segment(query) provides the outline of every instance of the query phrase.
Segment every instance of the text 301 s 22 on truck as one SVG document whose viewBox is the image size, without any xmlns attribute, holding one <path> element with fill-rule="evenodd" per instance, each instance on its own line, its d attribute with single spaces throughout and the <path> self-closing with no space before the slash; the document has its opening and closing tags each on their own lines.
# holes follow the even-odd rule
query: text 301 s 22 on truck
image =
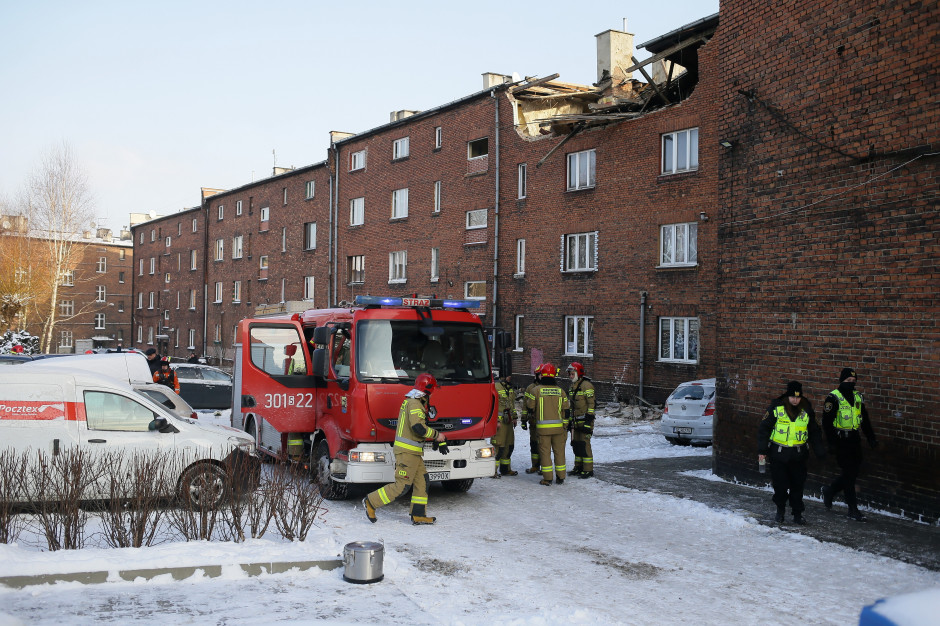
<svg viewBox="0 0 940 626">
<path fill-rule="evenodd" d="M 416 376 L 426 371 L 434 375 L 441 387 L 432 393 L 430 426 L 445 433 L 450 453 L 443 455 L 425 443 L 425 461 L 430 481 L 441 481 L 446 490 L 467 491 L 475 478 L 494 475 L 494 448 L 485 440 L 496 433 L 499 402 L 495 391 L 484 329 L 479 317 L 469 311 L 480 303 L 470 300 L 358 296 L 353 307 L 312 310 L 240 321 L 235 350 L 232 425 L 256 437 L 259 452 L 292 462 L 309 463 L 325 498 L 344 499 L 349 484 L 394 482 L 395 458 L 392 450 L 399 409 Z"/>
</svg>

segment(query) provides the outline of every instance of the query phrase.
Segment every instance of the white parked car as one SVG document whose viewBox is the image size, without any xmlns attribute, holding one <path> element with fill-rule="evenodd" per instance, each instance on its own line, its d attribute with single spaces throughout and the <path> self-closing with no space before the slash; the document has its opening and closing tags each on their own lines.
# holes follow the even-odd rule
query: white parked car
<svg viewBox="0 0 940 626">
<path fill-rule="evenodd" d="M 671 444 L 711 444 L 713 435 L 713 423 L 715 407 L 716 379 L 712 378 L 681 383 L 666 400 L 661 425 L 661 432 Z"/>
</svg>

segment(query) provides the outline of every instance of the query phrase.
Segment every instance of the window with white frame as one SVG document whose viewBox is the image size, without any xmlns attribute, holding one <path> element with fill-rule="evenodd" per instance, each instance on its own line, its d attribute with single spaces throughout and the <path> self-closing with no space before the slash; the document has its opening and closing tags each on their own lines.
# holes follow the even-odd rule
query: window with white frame
<svg viewBox="0 0 940 626">
<path fill-rule="evenodd" d="M 124 302 L 123 300 L 118 302 L 117 309 L 119 313 L 123 313 L 124 311 Z"/>
<path fill-rule="evenodd" d="M 433 196 L 433 213 L 439 213 L 441 209 L 442 187 L 442 181 L 435 181 L 434 185 Z"/>
<path fill-rule="evenodd" d="M 698 128 L 691 128 L 662 135 L 662 174 L 670 174 L 698 170 Z"/>
<path fill-rule="evenodd" d="M 224 259 L 224 239 L 220 238 L 216 240 L 215 253 L 215 260 L 220 261 Z"/>
<path fill-rule="evenodd" d="M 260 209 L 260 220 L 262 223 L 262 227 L 266 227 L 266 224 L 269 220 L 270 211 L 270 207 L 265 206 Z"/>
<path fill-rule="evenodd" d="M 153 275 L 155 274 L 156 264 L 156 259 L 153 257 L 150 258 L 149 269 L 149 275 Z"/>
<path fill-rule="evenodd" d="M 232 252 L 232 259 L 238 259 L 242 258 L 243 254 L 243 235 L 238 235 L 233 237 Z"/>
<path fill-rule="evenodd" d="M 181 305 L 181 292 L 177 290 L 177 296 L 176 309 L 179 310 Z"/>
<path fill-rule="evenodd" d="M 142 229 L 139 233 L 139 245 L 142 245 L 144 242 L 144 232 Z"/>
<path fill-rule="evenodd" d="M 286 247 L 287 240 L 287 230 L 286 226 L 282 227 L 281 248 L 281 252 L 287 252 L 287 245 Z"/>
<path fill-rule="evenodd" d="M 96 288 L 96 302 L 106 302 L 106 287 L 102 285 L 98 285 Z"/>
<path fill-rule="evenodd" d="M 525 257 L 526 239 L 517 239 L 516 244 L 516 269 L 515 276 L 523 276 L 525 272 Z"/>
<path fill-rule="evenodd" d="M 431 257 L 430 278 L 431 282 L 435 282 L 439 281 L 439 263 L 440 265 L 439 252 L 440 248 L 435 247 L 431 249 Z"/>
<path fill-rule="evenodd" d="M 305 199 L 309 200 L 315 198 L 315 181 L 311 180 L 305 183 Z"/>
<path fill-rule="evenodd" d="M 515 315 L 515 340 L 514 351 L 522 351 L 524 344 L 523 340 L 524 328 L 524 315 Z"/>
<path fill-rule="evenodd" d="M 304 240 L 303 244 L 305 250 L 312 250 L 316 248 L 317 228 L 317 222 L 309 222 L 304 224 Z"/>
<path fill-rule="evenodd" d="M 217 303 L 221 303 L 223 294 L 223 282 L 216 282 L 215 285 L 214 297 L 215 295 L 214 302 Z"/>
<path fill-rule="evenodd" d="M 364 255 L 347 256 L 347 283 L 352 284 L 360 284 L 364 283 Z"/>
<path fill-rule="evenodd" d="M 143 277 L 144 271 L 144 259 L 142 258 L 140 259 L 139 260 L 139 275 Z"/>
<path fill-rule="evenodd" d="M 303 299 L 306 301 L 314 301 L 315 289 L 315 276 L 304 276 L 304 292 Z"/>
<path fill-rule="evenodd" d="M 105 273 L 107 270 L 107 257 L 99 257 L 96 267 L 96 273 Z"/>
<path fill-rule="evenodd" d="M 217 219 L 219 220 L 223 220 L 224 214 L 224 206 L 222 205 L 218 205 L 217 212 Z"/>
<path fill-rule="evenodd" d="M 243 211 L 243 204 L 242 200 L 238 200 L 237 202 L 236 200 L 236 215 L 238 216 L 242 215 Z"/>
<path fill-rule="evenodd" d="M 476 140 L 470 141 L 467 143 L 468 149 L 467 156 L 468 160 L 485 157 L 488 156 L 488 138 L 484 137 Z"/>
<path fill-rule="evenodd" d="M 392 194 L 392 219 L 408 217 L 408 188 L 394 190 Z"/>
<path fill-rule="evenodd" d="M 179 328 L 175 329 L 175 341 L 174 346 L 175 348 L 179 348 Z"/>
<path fill-rule="evenodd" d="M 697 222 L 665 225 L 661 226 L 660 266 L 693 266 L 697 264 Z"/>
<path fill-rule="evenodd" d="M 143 339 L 143 326 L 138 326 L 137 329 L 137 343 L 142 343 Z"/>
<path fill-rule="evenodd" d="M 221 343 L 222 339 L 221 332 L 221 325 L 217 323 L 214 327 L 214 341 L 217 343 Z"/>
<path fill-rule="evenodd" d="M 59 306 L 60 316 L 72 316 L 74 313 L 74 300 L 61 300 Z"/>
<path fill-rule="evenodd" d="M 170 314 L 169 309 L 165 309 L 163 312 L 163 319 L 168 322 L 170 318 Z"/>
<path fill-rule="evenodd" d="M 192 221 L 192 232 L 197 232 L 198 228 L 198 222 L 197 218 L 193 218 Z"/>
<path fill-rule="evenodd" d="M 120 250 L 119 251 L 119 260 L 123 261 L 124 259 L 125 261 L 126 254 L 126 250 L 122 249 Z"/>
<path fill-rule="evenodd" d="M 188 349 L 193 350 L 195 349 L 196 330 L 191 328 L 188 331 Z"/>
<path fill-rule="evenodd" d="M 393 160 L 404 158 L 409 156 L 409 137 L 404 137 L 393 142 Z"/>
<path fill-rule="evenodd" d="M 259 257 L 259 269 L 263 272 L 267 271 L 269 266 L 269 258 L 266 254 Z M 267 276 L 262 276 L 265 277 Z"/>
<path fill-rule="evenodd" d="M 467 281 L 465 284 L 465 290 L 464 295 L 466 299 L 479 300 L 484 300 L 486 297 L 486 281 Z"/>
<path fill-rule="evenodd" d="M 182 230 L 182 223 L 180 222 L 178 222 L 178 231 L 177 235 L 180 236 L 181 236 Z M 122 259 L 123 261 L 123 258 Z"/>
<path fill-rule="evenodd" d="M 106 329 L 106 317 L 104 313 L 96 313 L 94 317 L 95 321 L 94 328 L 97 330 Z"/>
<path fill-rule="evenodd" d="M 137 308 L 139 309 L 143 309 L 143 292 L 138 292 L 138 299 Z"/>
<path fill-rule="evenodd" d="M 596 155 L 594 149 L 582 151 L 568 154 L 567 164 L 568 174 L 568 178 L 567 189 L 570 191 L 595 187 L 595 177 Z"/>
<path fill-rule="evenodd" d="M 597 270 L 597 231 L 593 232 L 564 235 L 562 239 L 563 253 L 562 271 L 567 272 L 593 271 Z"/>
<path fill-rule="evenodd" d="M 124 282 L 125 284 L 125 273 L 124 271 L 120 271 L 119 274 L 119 283 L 123 284 Z"/>
<path fill-rule="evenodd" d="M 171 236 L 167 236 L 165 239 L 165 247 L 169 248 L 170 246 L 171 248 L 172 238 Z"/>
<path fill-rule="evenodd" d="M 288 188 L 284 187 L 282 191 L 283 193 L 283 199 L 282 204 L 286 206 L 288 203 Z"/>
<path fill-rule="evenodd" d="M 165 283 L 170 283 L 171 281 L 171 275 L 168 271 L 166 274 L 165 272 Z"/>
<path fill-rule="evenodd" d="M 74 270 L 65 270 L 62 275 L 62 279 L 61 286 L 74 286 Z"/>
<path fill-rule="evenodd" d="M 241 288 L 242 286 L 241 281 L 233 281 L 233 290 L 232 295 L 233 293 L 232 302 L 235 303 L 239 303 L 241 300 Z"/>
<path fill-rule="evenodd" d="M 194 249 L 190 251 L 190 270 L 197 270 L 198 255 L 198 251 Z"/>
<path fill-rule="evenodd" d="M 364 197 L 350 199 L 350 225 L 355 226 L 362 225 L 364 222 Z"/>
<path fill-rule="evenodd" d="M 488 210 L 486 209 L 470 210 L 466 212 L 466 230 L 486 228 L 487 226 L 487 222 Z"/>
<path fill-rule="evenodd" d="M 660 317 L 659 322 L 659 361 L 683 363 L 697 363 L 699 358 L 699 319 L 686 317 Z"/>
<path fill-rule="evenodd" d="M 406 275 L 407 261 L 407 251 L 396 251 L 389 253 L 389 283 L 404 283 L 407 279 Z"/>
<path fill-rule="evenodd" d="M 284 304 L 285 300 L 286 286 L 286 278 L 282 278 L 281 281 L 280 299 L 279 302 Z"/>
<path fill-rule="evenodd" d="M 522 199 L 527 197 L 527 163 L 520 163 L 517 167 L 517 198 Z"/>
<path fill-rule="evenodd" d="M 350 171 L 354 171 L 364 169 L 366 166 L 366 150 L 361 150 L 351 153 L 350 158 Z"/>
<path fill-rule="evenodd" d="M 434 138 L 435 146 L 434 144 L 435 149 L 440 149 L 442 146 L 442 127 L 439 126 L 434 128 Z"/>
<path fill-rule="evenodd" d="M 156 238 L 156 230 L 154 229 L 153 228 L 150 232 L 150 242 L 155 242 Z"/>
<path fill-rule="evenodd" d="M 196 299 L 197 293 L 195 289 L 191 289 L 189 299 L 189 310 L 196 310 Z"/>
<path fill-rule="evenodd" d="M 60 333 L 60 346 L 66 348 L 73 347 L 73 332 L 69 330 L 62 330 Z"/>
<path fill-rule="evenodd" d="M 149 292 L 148 309 L 154 309 L 155 305 L 155 292 Z"/>
<path fill-rule="evenodd" d="M 565 316 L 565 356 L 593 356 L 593 316 Z"/>
</svg>

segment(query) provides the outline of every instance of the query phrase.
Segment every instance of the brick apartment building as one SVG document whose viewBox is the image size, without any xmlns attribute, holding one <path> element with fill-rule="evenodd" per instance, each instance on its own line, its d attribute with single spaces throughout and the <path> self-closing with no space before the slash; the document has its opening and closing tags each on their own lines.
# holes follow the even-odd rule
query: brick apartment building
<svg viewBox="0 0 940 626">
<path fill-rule="evenodd" d="M 790 379 L 801 380 L 818 413 L 826 394 L 836 388 L 841 367 L 854 366 L 881 448 L 864 452 L 868 467 L 859 481 L 859 500 L 935 521 L 940 515 L 940 351 L 938 204 L 940 189 L 937 168 L 940 138 L 936 49 L 938 5 L 910 0 L 826 2 L 799 0 L 786 3 L 721 2 L 721 26 L 713 42 L 721 53 L 721 71 L 716 77 L 720 102 L 719 135 L 733 146 L 721 152 L 717 225 L 720 252 L 717 307 L 720 387 L 715 436 L 715 469 L 723 477 L 756 478 L 756 426 L 761 414 Z M 832 478 L 836 468 L 832 459 L 824 463 L 811 461 L 809 491 Z"/>
</svg>

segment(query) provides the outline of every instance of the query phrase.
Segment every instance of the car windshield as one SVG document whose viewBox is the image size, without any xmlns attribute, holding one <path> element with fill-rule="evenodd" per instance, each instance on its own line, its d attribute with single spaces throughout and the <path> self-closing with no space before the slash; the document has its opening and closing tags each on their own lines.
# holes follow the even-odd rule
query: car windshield
<svg viewBox="0 0 940 626">
<path fill-rule="evenodd" d="M 418 374 L 428 372 L 435 376 L 439 383 L 454 382 L 486 382 L 490 380 L 490 369 L 482 326 L 460 323 L 434 323 L 434 332 L 422 331 L 422 324 L 418 321 L 384 320 L 363 320 L 357 326 L 356 368 L 358 380 L 411 383 Z"/>
<path fill-rule="evenodd" d="M 137 390 L 137 392 L 149 398 L 155 402 L 164 406 L 174 411 L 176 408 L 172 401 L 167 397 L 158 392 L 151 390 Z"/>
<path fill-rule="evenodd" d="M 682 385 L 672 394 L 671 399 L 676 400 L 700 400 L 712 397 L 715 392 L 714 388 L 708 387 L 701 385 Z"/>
</svg>

